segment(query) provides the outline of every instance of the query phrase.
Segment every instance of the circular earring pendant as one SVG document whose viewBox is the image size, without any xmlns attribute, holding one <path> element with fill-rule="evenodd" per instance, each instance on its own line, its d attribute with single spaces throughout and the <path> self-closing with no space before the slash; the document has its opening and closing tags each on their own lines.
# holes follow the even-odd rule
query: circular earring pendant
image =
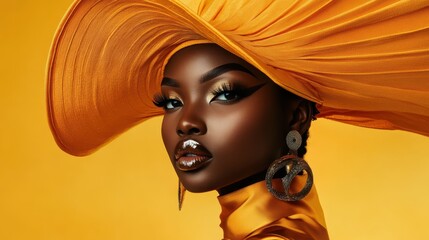
<svg viewBox="0 0 429 240">
<path fill-rule="evenodd" d="M 268 169 L 266 176 L 266 182 L 267 188 L 271 194 L 280 200 L 287 201 L 296 201 L 300 200 L 306 196 L 310 191 L 312 187 L 313 183 L 313 174 L 311 168 L 305 160 L 294 155 L 287 155 L 276 160 L 272 163 Z M 307 179 L 305 184 L 303 188 L 300 192 L 294 193 L 290 193 L 291 184 L 293 179 L 299 174 L 305 170 L 307 174 Z M 286 175 L 283 177 L 281 179 L 284 190 L 283 192 L 279 191 L 274 188 L 272 184 L 272 180 L 277 172 L 282 170 L 286 170 Z"/>
<path fill-rule="evenodd" d="M 296 130 L 293 130 L 289 131 L 286 137 L 286 142 L 289 149 L 291 151 L 295 153 L 298 150 L 302 143 L 302 138 L 300 133 Z"/>
</svg>

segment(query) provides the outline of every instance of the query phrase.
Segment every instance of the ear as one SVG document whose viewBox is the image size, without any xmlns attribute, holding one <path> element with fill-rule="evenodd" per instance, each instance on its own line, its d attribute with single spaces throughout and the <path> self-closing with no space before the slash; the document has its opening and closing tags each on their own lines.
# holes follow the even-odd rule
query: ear
<svg viewBox="0 0 429 240">
<path fill-rule="evenodd" d="M 313 118 L 313 109 L 310 102 L 309 101 L 304 99 L 300 99 L 296 108 L 293 112 L 293 116 L 291 121 L 289 125 L 291 130 L 296 130 L 300 132 L 300 134 L 304 134 L 309 128 L 311 124 L 311 122 Z"/>
</svg>

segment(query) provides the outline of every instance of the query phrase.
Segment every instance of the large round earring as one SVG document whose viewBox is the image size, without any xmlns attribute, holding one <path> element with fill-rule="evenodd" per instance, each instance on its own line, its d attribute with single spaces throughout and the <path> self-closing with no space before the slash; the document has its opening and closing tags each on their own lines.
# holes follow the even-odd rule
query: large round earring
<svg viewBox="0 0 429 240">
<path fill-rule="evenodd" d="M 300 200 L 306 196 L 310 191 L 312 187 L 313 183 L 313 174 L 311 169 L 307 162 L 303 159 L 298 156 L 297 151 L 301 145 L 302 140 L 301 136 L 299 132 L 295 130 L 291 130 L 287 135 L 286 140 L 287 145 L 289 149 L 289 153 L 276 160 L 272 163 L 268 169 L 266 176 L 266 182 L 267 188 L 271 194 L 280 200 L 287 201 L 296 201 Z M 308 174 L 307 179 L 305 184 L 303 188 L 300 192 L 294 193 L 289 192 L 291 185 L 293 179 L 299 174 L 303 173 L 304 170 Z M 281 171 L 285 169 L 286 175 L 280 179 L 284 189 L 284 193 L 275 189 L 272 184 L 272 180 L 277 172 Z"/>
<path fill-rule="evenodd" d="M 179 212 L 182 208 L 182 206 L 186 189 L 183 184 L 182 184 L 180 180 L 179 179 L 178 194 L 178 200 Z"/>
</svg>

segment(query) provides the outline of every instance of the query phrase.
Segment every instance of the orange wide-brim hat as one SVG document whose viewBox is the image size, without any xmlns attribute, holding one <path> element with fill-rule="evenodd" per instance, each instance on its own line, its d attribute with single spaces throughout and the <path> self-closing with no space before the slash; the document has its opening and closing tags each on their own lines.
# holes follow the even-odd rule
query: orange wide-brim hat
<svg viewBox="0 0 429 240">
<path fill-rule="evenodd" d="M 62 21 L 53 42 L 48 69 L 47 97 L 50 126 L 58 144 L 64 151 L 77 156 L 87 155 L 129 128 L 151 117 L 163 114 L 163 110 L 154 106 L 152 102 L 153 95 L 159 90 L 164 67 L 170 56 L 177 50 L 190 45 L 205 42 L 215 43 L 250 63 L 268 76 L 276 83 L 287 90 L 306 99 L 316 102 L 321 117 L 361 126 L 384 129 L 400 129 L 429 136 L 429 5 L 429 1 L 412 1 L 322 0 L 318 1 L 274 0 L 257 1 L 237 0 L 232 1 L 184 0 L 81 0 L 75 2 Z"/>
</svg>

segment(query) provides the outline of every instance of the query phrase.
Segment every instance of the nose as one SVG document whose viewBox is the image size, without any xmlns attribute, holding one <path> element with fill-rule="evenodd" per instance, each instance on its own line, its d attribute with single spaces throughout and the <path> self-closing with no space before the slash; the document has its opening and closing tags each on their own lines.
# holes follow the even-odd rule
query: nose
<svg viewBox="0 0 429 240">
<path fill-rule="evenodd" d="M 176 131 L 179 136 L 194 135 L 202 135 L 206 133 L 207 131 L 207 127 L 203 119 L 203 114 L 199 111 L 194 110 L 196 109 L 191 109 L 187 108 L 189 109 L 183 109 L 185 110 L 178 123 Z"/>
</svg>

